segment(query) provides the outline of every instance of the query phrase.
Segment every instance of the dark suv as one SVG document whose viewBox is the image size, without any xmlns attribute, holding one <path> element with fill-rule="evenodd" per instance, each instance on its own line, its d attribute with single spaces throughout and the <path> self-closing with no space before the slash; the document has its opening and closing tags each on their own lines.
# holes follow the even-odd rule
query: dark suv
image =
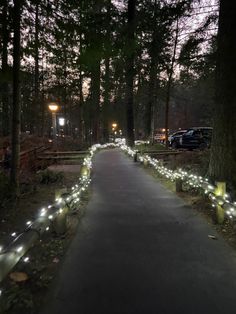
<svg viewBox="0 0 236 314">
<path fill-rule="evenodd" d="M 169 143 L 169 146 L 175 149 L 176 148 L 178 147 L 179 139 L 183 134 L 187 132 L 187 130 L 180 130 L 173 133 L 174 134 L 169 135 L 168 139 Z"/>
<path fill-rule="evenodd" d="M 178 142 L 176 146 L 178 146 L 176 148 L 200 149 L 204 149 L 210 147 L 212 132 L 213 129 L 210 127 L 195 127 L 188 129 L 186 133 L 179 137 Z"/>
</svg>

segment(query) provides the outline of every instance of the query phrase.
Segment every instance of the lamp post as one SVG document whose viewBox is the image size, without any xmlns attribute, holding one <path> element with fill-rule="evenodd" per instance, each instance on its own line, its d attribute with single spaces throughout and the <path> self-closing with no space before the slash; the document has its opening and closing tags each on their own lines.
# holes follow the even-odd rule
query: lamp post
<svg viewBox="0 0 236 314">
<path fill-rule="evenodd" d="M 112 122 L 112 128 L 114 139 L 115 140 L 117 132 L 117 130 L 116 132 L 118 124 L 114 122 L 113 124 Z"/>
<path fill-rule="evenodd" d="M 52 120 L 53 136 L 54 141 L 56 138 L 56 126 L 57 128 L 56 121 L 56 113 L 59 107 L 56 103 L 50 103 L 48 106 L 48 107 L 52 114 Z"/>
</svg>

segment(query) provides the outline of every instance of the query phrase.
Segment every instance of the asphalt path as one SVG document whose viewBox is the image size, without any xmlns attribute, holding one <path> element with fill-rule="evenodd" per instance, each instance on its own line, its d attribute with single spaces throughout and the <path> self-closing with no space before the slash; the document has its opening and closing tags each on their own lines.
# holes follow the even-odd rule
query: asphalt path
<svg viewBox="0 0 236 314">
<path fill-rule="evenodd" d="M 234 250 L 226 244 L 222 238 L 217 235 L 217 240 L 210 239 L 207 235 L 215 235 L 214 229 L 198 214 L 173 193 L 167 190 L 152 177 L 146 173 L 144 169 L 121 152 L 117 150 L 105 150 L 95 155 L 92 183 L 92 197 L 87 207 L 85 215 L 78 227 L 78 231 L 67 253 L 66 257 L 52 286 L 42 314 L 45 314 L 150 314 L 236 314 L 236 255 Z"/>
</svg>

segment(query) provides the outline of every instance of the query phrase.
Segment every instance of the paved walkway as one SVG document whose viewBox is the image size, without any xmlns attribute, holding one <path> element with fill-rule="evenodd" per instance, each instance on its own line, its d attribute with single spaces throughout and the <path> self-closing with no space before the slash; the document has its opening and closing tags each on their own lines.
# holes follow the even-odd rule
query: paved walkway
<svg viewBox="0 0 236 314">
<path fill-rule="evenodd" d="M 214 230 L 209 226 L 207 222 L 181 200 L 161 186 L 155 179 L 150 176 L 137 164 L 116 149 L 98 153 L 95 157 L 92 184 L 93 194 L 85 215 L 78 228 L 78 232 L 69 249 L 59 274 L 54 283 L 47 307 L 43 314 L 147 314 L 236 314 L 236 254 L 222 239 L 212 240 L 208 238 L 208 234 L 214 234 Z"/>
</svg>

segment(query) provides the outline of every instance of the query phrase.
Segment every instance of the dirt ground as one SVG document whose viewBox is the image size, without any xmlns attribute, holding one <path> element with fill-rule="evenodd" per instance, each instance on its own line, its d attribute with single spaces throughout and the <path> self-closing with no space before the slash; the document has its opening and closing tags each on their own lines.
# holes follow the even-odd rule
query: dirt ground
<svg viewBox="0 0 236 314">
<path fill-rule="evenodd" d="M 78 223 L 83 214 L 90 193 L 88 190 L 83 196 L 79 208 L 68 216 L 68 230 L 66 234 L 59 237 L 50 232 L 45 234 L 28 253 L 30 263 L 19 262 L 6 279 L 1 284 L 2 294 L 0 302 L 0 313 L 37 313 L 37 310 L 45 294 L 46 289 L 53 277 L 74 234 Z M 55 196 L 55 191 L 66 188 L 70 188 L 77 182 L 80 172 L 80 164 L 74 165 L 53 165 L 48 168 L 53 172 L 63 174 L 62 179 L 58 182 L 46 184 L 37 184 L 35 191 L 25 194 L 16 202 L 6 202 L 0 212 L 0 242 L 5 244 L 12 241 L 11 232 L 19 232 L 25 228 L 26 221 L 33 220 L 41 208 L 54 202 Z M 27 278 L 21 282 L 17 282 L 11 279 L 11 274 L 16 272 L 25 274 Z"/>
</svg>

